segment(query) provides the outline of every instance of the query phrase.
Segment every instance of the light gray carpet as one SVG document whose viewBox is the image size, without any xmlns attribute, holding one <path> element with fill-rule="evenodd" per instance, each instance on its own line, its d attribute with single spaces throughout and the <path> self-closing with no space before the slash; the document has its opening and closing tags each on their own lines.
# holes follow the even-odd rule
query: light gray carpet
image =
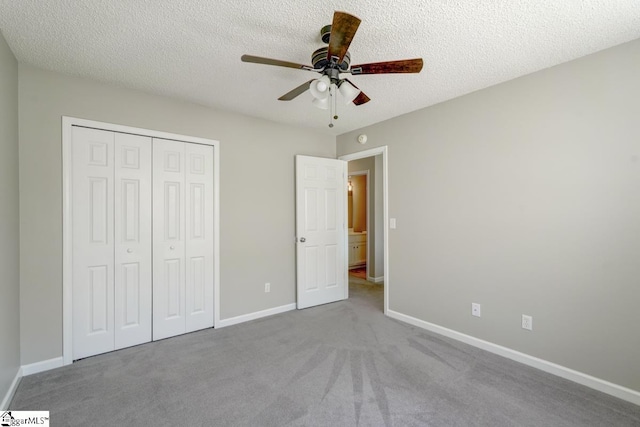
<svg viewBox="0 0 640 427">
<path fill-rule="evenodd" d="M 86 359 L 66 367 L 23 378 L 11 406 L 15 410 L 50 410 L 52 426 L 176 425 L 189 426 L 263 425 L 352 426 L 640 426 L 640 407 L 458 342 L 441 337 L 388 318 L 382 314 L 382 287 L 352 277 L 350 300 L 309 309 L 290 312 L 218 330 L 207 330 Z"/>
</svg>

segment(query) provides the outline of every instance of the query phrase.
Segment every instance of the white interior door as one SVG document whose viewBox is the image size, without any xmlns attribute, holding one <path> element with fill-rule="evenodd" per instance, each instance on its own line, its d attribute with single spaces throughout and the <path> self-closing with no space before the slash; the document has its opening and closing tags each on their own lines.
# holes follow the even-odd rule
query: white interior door
<svg viewBox="0 0 640 427">
<path fill-rule="evenodd" d="M 297 308 L 300 309 L 341 300 L 347 298 L 348 292 L 347 268 L 345 264 L 347 244 L 346 221 L 345 209 L 347 197 L 346 161 L 297 155 L 296 160 L 296 210 L 297 260 Z"/>
<path fill-rule="evenodd" d="M 114 243 L 113 235 L 114 209 L 114 133 L 105 131 L 78 127 L 74 127 L 72 133 L 72 155 L 73 161 L 72 180 L 73 202 L 72 210 L 73 256 L 73 358 L 77 359 L 113 350 L 114 346 Z"/>
<path fill-rule="evenodd" d="M 151 341 L 151 138 L 74 126 L 72 137 L 73 169 L 72 173 L 73 193 L 73 358 L 77 359 Z"/>
<path fill-rule="evenodd" d="M 151 190 L 151 138 L 131 134 L 115 133 L 115 181 L 114 189 L 115 211 L 115 325 L 115 350 L 151 341 L 152 325 L 152 269 Z"/>
<path fill-rule="evenodd" d="M 185 148 L 186 212 L 186 245 L 185 249 L 186 293 L 186 333 L 213 326 L 214 318 L 213 284 L 214 280 L 214 267 L 213 196 L 213 146 L 184 143 Z"/>
<path fill-rule="evenodd" d="M 153 340 L 161 339 L 213 326 L 214 318 L 213 284 L 214 280 L 213 187 L 213 147 L 170 140 L 153 139 L 153 249 Z"/>
<path fill-rule="evenodd" d="M 186 329 L 185 312 L 185 189 L 185 144 L 177 141 L 154 139 L 153 144 L 153 275 L 153 339 L 156 340 L 184 333 Z"/>
</svg>

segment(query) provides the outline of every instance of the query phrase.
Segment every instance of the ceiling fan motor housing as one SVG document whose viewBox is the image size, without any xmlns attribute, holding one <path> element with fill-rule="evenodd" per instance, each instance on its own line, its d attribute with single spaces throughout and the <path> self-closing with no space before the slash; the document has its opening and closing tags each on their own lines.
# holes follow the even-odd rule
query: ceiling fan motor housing
<svg viewBox="0 0 640 427">
<path fill-rule="evenodd" d="M 332 27 L 330 23 L 329 25 L 324 26 L 320 31 L 321 38 L 323 42 L 328 44 L 330 39 L 331 27 Z"/>
<path fill-rule="evenodd" d="M 314 68 L 317 69 L 324 68 L 330 64 L 329 60 L 327 59 L 328 53 L 328 46 L 325 46 L 316 50 L 312 55 L 312 63 Z M 338 64 L 338 68 L 342 71 L 348 71 L 350 64 L 350 54 L 348 51 L 344 56 L 343 61 Z"/>
</svg>

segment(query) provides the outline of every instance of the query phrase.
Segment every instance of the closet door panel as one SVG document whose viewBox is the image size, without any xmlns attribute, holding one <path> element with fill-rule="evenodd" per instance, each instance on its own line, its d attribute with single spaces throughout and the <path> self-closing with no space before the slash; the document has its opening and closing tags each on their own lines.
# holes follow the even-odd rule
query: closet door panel
<svg viewBox="0 0 640 427">
<path fill-rule="evenodd" d="M 113 236 L 114 182 L 114 134 L 106 131 L 77 127 L 72 129 L 72 185 L 73 203 L 72 207 L 73 261 L 72 273 L 73 289 L 73 360 L 113 350 L 114 346 L 114 240 Z"/>
<path fill-rule="evenodd" d="M 185 143 L 186 171 L 186 278 L 186 331 L 189 332 L 213 326 L 213 282 L 214 278 L 213 237 L 213 147 L 204 145 Z"/>
<path fill-rule="evenodd" d="M 186 329 L 185 312 L 185 206 L 185 144 L 180 142 L 160 139 L 153 139 L 153 146 L 153 339 L 156 340 L 184 333 Z"/>
<path fill-rule="evenodd" d="M 152 235 L 151 210 L 152 196 L 151 138 L 135 135 L 116 133 L 115 138 L 115 313 L 115 348 L 118 349 L 151 341 L 152 325 Z"/>
</svg>

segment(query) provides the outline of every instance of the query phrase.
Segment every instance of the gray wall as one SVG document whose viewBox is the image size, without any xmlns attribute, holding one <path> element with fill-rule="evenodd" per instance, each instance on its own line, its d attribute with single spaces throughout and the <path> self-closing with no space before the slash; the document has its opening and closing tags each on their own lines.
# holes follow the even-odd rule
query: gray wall
<svg viewBox="0 0 640 427">
<path fill-rule="evenodd" d="M 3 400 L 20 366 L 19 284 L 19 211 L 18 180 L 18 64 L 0 32 L 0 402 Z"/>
<path fill-rule="evenodd" d="M 339 155 L 363 150 L 356 140 L 357 133 L 368 133 L 367 147 L 389 145 L 389 216 L 397 218 L 397 229 L 390 231 L 390 309 L 580 371 L 640 391 L 640 309 L 640 77 L 640 40 L 635 41 L 338 137 Z M 525 331 L 520 326 L 522 313 L 533 315 L 533 332 Z M 470 316 L 471 302 L 482 303 L 482 318 Z"/>
<path fill-rule="evenodd" d="M 221 140 L 221 318 L 228 318 L 295 302 L 294 154 L 335 157 L 335 139 L 330 136 L 183 102 L 46 71 L 20 64 L 20 180 L 21 234 L 21 329 L 22 363 L 26 364 L 62 356 L 62 214 L 61 115 L 70 116 L 163 131 Z M 271 282 L 271 293 L 264 293 L 264 282 Z"/>
</svg>

